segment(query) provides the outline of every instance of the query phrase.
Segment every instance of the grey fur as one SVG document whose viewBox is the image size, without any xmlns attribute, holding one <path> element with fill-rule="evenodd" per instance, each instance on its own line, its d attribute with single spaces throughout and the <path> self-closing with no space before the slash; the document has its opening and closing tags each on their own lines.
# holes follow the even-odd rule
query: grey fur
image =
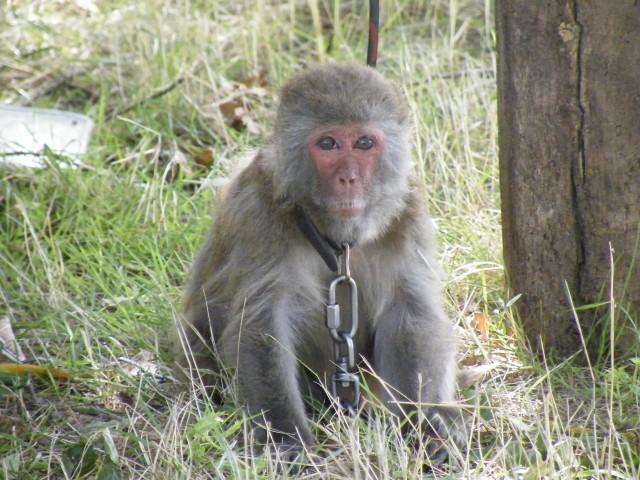
<svg viewBox="0 0 640 480">
<path fill-rule="evenodd" d="M 290 213 L 294 204 L 303 206 L 321 232 L 337 242 L 350 241 L 357 245 L 352 249 L 351 270 L 359 286 L 360 324 L 355 343 L 358 352 L 366 357 L 389 388 L 384 389 L 383 400 L 393 412 L 401 413 L 399 402 L 453 403 L 455 386 L 455 335 L 441 305 L 431 221 L 424 212 L 417 183 L 411 177 L 408 151 L 409 111 L 398 88 L 368 67 L 335 64 L 313 67 L 293 77 L 283 91 L 273 138 L 266 143 L 250 164 L 235 177 L 218 207 L 213 227 L 195 260 L 184 299 L 185 313 L 181 333 L 190 352 L 178 362 L 188 370 L 189 366 L 218 372 L 223 366 L 236 371 L 240 397 L 251 414 L 261 415 L 279 434 L 278 441 L 288 446 L 314 443 L 301 392 L 301 363 L 310 367 L 321 381 L 331 376 L 333 345 L 324 324 L 324 303 L 331 272 L 296 227 Z M 385 152 L 367 196 L 368 205 L 360 218 L 337 219 L 324 212 L 318 182 L 303 145 L 309 132 L 320 125 L 365 122 L 382 128 L 387 140 Z M 444 408 L 421 407 L 442 435 L 456 427 Z"/>
</svg>

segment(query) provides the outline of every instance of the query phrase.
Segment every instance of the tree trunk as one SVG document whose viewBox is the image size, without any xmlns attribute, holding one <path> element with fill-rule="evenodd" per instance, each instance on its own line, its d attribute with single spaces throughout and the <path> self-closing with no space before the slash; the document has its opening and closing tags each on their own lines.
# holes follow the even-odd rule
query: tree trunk
<svg viewBox="0 0 640 480">
<path fill-rule="evenodd" d="M 528 338 L 535 349 L 567 356 L 581 348 L 580 330 L 570 310 L 569 294 L 576 307 L 614 300 L 619 312 L 613 315 L 621 346 L 626 349 L 638 344 L 638 312 L 640 308 L 640 277 L 638 240 L 640 235 L 640 3 L 632 0 L 582 0 L 564 1 L 496 0 L 496 22 L 498 46 L 498 110 L 504 256 L 510 295 L 523 295 L 516 303 Z M 578 311 L 583 335 L 599 342 L 609 330 L 610 304 Z M 615 260 L 613 292 L 610 287 L 612 275 L 611 254 Z M 593 346 L 592 354 L 600 354 L 599 346 Z"/>
</svg>

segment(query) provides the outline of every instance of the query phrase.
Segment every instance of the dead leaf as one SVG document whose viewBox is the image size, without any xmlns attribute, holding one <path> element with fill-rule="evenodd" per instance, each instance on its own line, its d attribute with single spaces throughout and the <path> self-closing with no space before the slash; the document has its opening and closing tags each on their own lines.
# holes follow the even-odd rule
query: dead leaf
<svg viewBox="0 0 640 480">
<path fill-rule="evenodd" d="M 214 162 L 215 154 L 214 150 L 210 147 L 206 147 L 195 154 L 194 159 L 195 163 L 206 168 L 211 168 Z"/>
<path fill-rule="evenodd" d="M 495 364 L 489 364 L 485 365 L 481 365 L 469 367 L 464 367 L 459 369 L 456 377 L 457 379 L 458 386 L 462 388 L 468 387 L 478 383 L 492 370 L 498 365 Z"/>
<path fill-rule="evenodd" d="M 474 315 L 474 321 L 475 327 L 483 338 L 487 339 L 489 338 L 488 323 L 488 316 L 481 312 L 474 312 L 473 317 Z"/>
<path fill-rule="evenodd" d="M 6 315 L 0 316 L 0 354 L 12 361 L 18 363 L 26 362 L 26 357 L 21 350 L 13 331 L 10 318 Z"/>
<path fill-rule="evenodd" d="M 241 83 L 245 85 L 250 88 L 253 87 L 266 87 L 268 84 L 266 69 L 260 68 L 251 75 L 248 76 L 241 80 Z"/>
<path fill-rule="evenodd" d="M 256 100 L 262 99 L 266 94 L 266 89 L 259 85 L 264 82 L 260 77 L 248 77 L 242 82 L 228 82 L 224 85 L 224 89 L 227 94 L 224 99 L 214 104 L 213 107 L 218 108 L 224 119 L 225 125 L 238 131 L 246 131 L 254 135 L 260 135 L 262 131 L 260 124 L 256 121 L 254 112 L 252 106 Z"/>
<path fill-rule="evenodd" d="M 466 356 L 459 361 L 459 364 L 462 366 L 468 367 L 480 365 L 482 362 L 482 357 L 480 356 L 475 355 L 471 354 L 471 355 Z"/>
<path fill-rule="evenodd" d="M 155 353 L 148 350 L 142 350 L 131 358 L 122 357 L 118 358 L 120 368 L 131 375 L 134 376 L 145 374 L 150 374 L 157 377 L 161 377 L 159 365 Z"/>
<path fill-rule="evenodd" d="M 118 392 L 113 395 L 108 396 L 104 401 L 104 407 L 112 411 L 116 411 L 120 412 L 125 411 L 129 408 L 135 405 L 135 401 L 131 396 L 124 392 Z"/>
<path fill-rule="evenodd" d="M 238 98 L 234 98 L 227 101 L 223 102 L 218 105 L 219 110 L 223 114 L 228 124 L 229 119 L 233 119 L 235 115 L 236 108 L 241 107 L 241 100 Z"/>
</svg>

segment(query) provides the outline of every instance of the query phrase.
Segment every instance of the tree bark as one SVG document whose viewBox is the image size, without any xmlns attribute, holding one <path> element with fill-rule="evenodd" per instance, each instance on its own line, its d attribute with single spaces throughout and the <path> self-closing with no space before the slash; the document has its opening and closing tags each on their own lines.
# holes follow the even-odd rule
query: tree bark
<svg viewBox="0 0 640 480">
<path fill-rule="evenodd" d="M 516 304 L 527 336 L 535 349 L 567 356 L 581 348 L 580 331 L 571 311 L 567 289 L 575 306 L 606 302 L 613 298 L 620 313 L 614 316 L 621 346 L 626 349 L 638 344 L 638 312 L 640 308 L 640 278 L 638 241 L 640 234 L 640 3 L 632 0 L 584 0 L 562 1 L 496 0 L 496 23 L 498 46 L 498 112 L 504 256 L 510 295 L 522 294 Z M 578 311 L 582 334 L 596 340 L 609 329 L 609 323 L 596 321 L 611 313 L 610 305 Z M 610 287 L 612 246 L 615 262 L 612 292 Z"/>
</svg>

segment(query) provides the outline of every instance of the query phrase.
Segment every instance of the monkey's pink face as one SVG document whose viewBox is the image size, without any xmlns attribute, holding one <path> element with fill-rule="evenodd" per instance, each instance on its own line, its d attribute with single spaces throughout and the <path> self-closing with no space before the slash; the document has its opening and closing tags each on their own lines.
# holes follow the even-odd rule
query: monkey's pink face
<svg viewBox="0 0 640 480">
<path fill-rule="evenodd" d="M 373 180 L 374 172 L 381 159 L 384 148 L 384 132 L 376 127 L 358 124 L 321 126 L 311 132 L 306 145 L 311 159 L 318 173 L 324 205 L 331 214 L 341 217 L 354 217 L 363 213 L 367 205 L 367 191 Z"/>
</svg>

